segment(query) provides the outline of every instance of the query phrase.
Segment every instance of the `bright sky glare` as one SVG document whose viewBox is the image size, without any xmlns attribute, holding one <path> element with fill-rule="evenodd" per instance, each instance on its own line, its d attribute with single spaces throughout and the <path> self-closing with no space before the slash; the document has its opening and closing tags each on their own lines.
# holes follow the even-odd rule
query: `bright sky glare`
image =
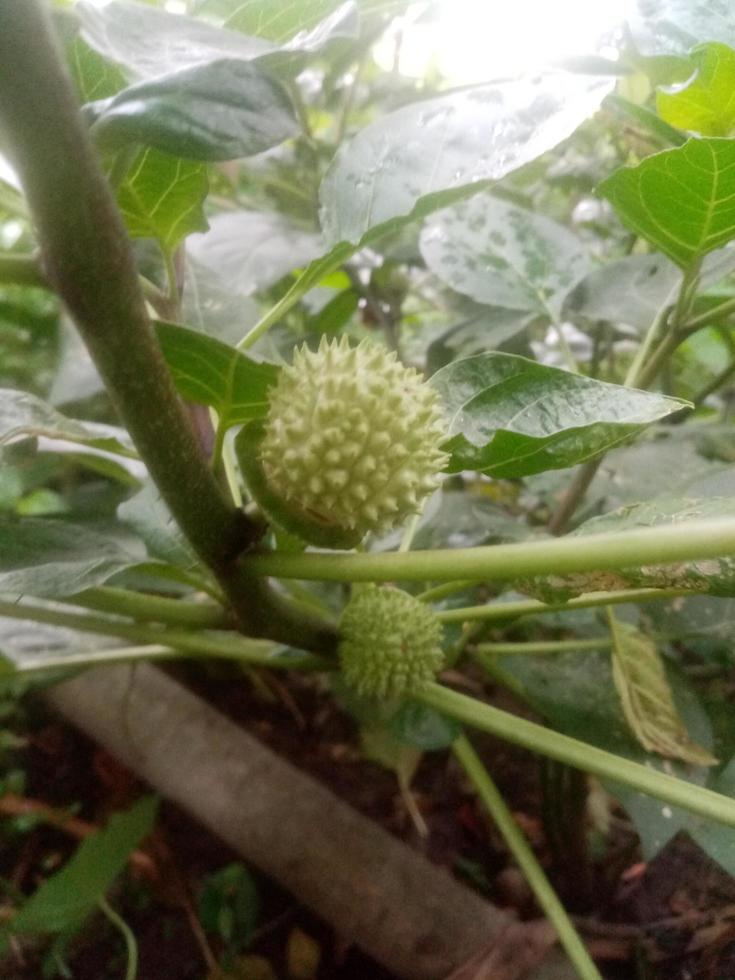
<svg viewBox="0 0 735 980">
<path fill-rule="evenodd" d="M 375 56 L 382 67 L 389 68 L 393 62 L 396 32 L 403 27 L 399 66 L 401 73 L 416 77 L 421 76 L 432 62 L 438 67 L 442 75 L 455 84 L 478 82 L 534 71 L 548 63 L 572 56 L 588 55 L 598 51 L 600 37 L 623 21 L 633 5 L 633 0 L 475 0 L 438 0 L 439 14 L 430 21 L 422 22 L 419 15 L 426 4 L 417 4 L 380 44 Z"/>
</svg>

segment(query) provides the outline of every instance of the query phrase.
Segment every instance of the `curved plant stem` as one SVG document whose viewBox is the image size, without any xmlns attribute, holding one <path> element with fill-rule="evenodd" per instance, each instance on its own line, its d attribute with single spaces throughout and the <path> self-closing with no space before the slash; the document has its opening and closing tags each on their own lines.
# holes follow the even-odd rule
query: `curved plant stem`
<svg viewBox="0 0 735 980">
<path fill-rule="evenodd" d="M 417 696 L 417 700 L 465 724 L 487 732 L 527 749 L 605 779 L 620 783 L 703 817 L 711 819 L 735 828 L 735 800 L 698 785 L 692 784 L 650 767 L 626 759 L 491 706 L 432 682 L 425 691 Z"/>
<path fill-rule="evenodd" d="M 81 121 L 71 83 L 61 61 L 46 14 L 39 0 L 4 0 L 0 5 L 0 123 L 7 152 L 21 179 L 40 240 L 46 277 L 68 308 L 113 401 L 166 504 L 198 555 L 213 571 L 243 627 L 250 632 L 313 649 L 333 650 L 337 639 L 330 625 L 302 619 L 265 584 L 256 582 L 237 565 L 237 557 L 260 541 L 261 530 L 226 498 L 201 451 L 195 430 L 178 396 L 149 319 L 130 242 L 108 184 L 100 168 L 87 131 Z"/>
<path fill-rule="evenodd" d="M 445 549 L 403 553 L 329 554 L 275 552 L 245 557 L 242 563 L 252 575 L 288 578 L 308 578 L 324 581 L 372 582 L 387 581 L 455 581 L 459 578 L 476 580 L 511 581 L 528 576 L 622 569 L 629 567 L 735 555 L 735 519 L 719 519 L 637 529 L 618 532 L 461 549 Z"/>
<path fill-rule="evenodd" d="M 231 628 L 233 625 L 225 610 L 220 606 L 211 602 L 193 602 L 156 596 L 110 587 L 96 587 L 84 591 L 66 599 L 68 603 L 93 610 L 132 618 L 142 622 L 153 622 L 177 626 L 214 629 L 221 628 Z"/>
<path fill-rule="evenodd" d="M 491 643 L 493 642 L 476 644 L 473 648 L 476 655 L 531 655 L 560 654 L 568 652 L 578 652 L 608 649 L 612 646 L 612 641 L 608 638 L 598 639 L 554 641 Z"/>
<path fill-rule="evenodd" d="M 461 580 L 463 581 L 451 582 L 422 591 L 416 595 L 416 599 L 423 602 L 430 602 L 440 600 L 456 593 L 461 592 L 477 584 L 474 580 Z"/>
<path fill-rule="evenodd" d="M 528 843 L 513 817 L 486 768 L 466 737 L 461 735 L 452 745 L 453 752 L 472 782 L 477 792 L 530 886 L 540 907 L 556 930 L 558 937 L 581 980 L 603 980 L 576 930 Z"/>
<path fill-rule="evenodd" d="M 184 659 L 188 656 L 185 652 L 157 644 L 149 644 L 140 646 L 120 647 L 112 647 L 95 651 L 83 651 L 71 652 L 53 656 L 36 656 L 14 665 L 13 674 L 25 677 L 60 670 L 70 670 L 144 662 L 155 662 Z"/>
<path fill-rule="evenodd" d="M 105 898 L 100 898 L 98 904 L 103 913 L 110 922 L 121 934 L 125 942 L 127 953 L 127 965 L 124 980 L 136 980 L 138 973 L 138 945 L 134 934 L 126 922 L 109 904 Z"/>
<path fill-rule="evenodd" d="M 51 608 L 29 604 L 0 601 L 0 616 L 36 622 L 125 639 L 137 644 L 152 644 L 165 646 L 191 655 L 218 657 L 240 661 L 249 665 L 281 669 L 329 670 L 335 667 L 331 661 L 312 654 L 287 654 L 273 657 L 273 645 L 266 641 L 246 638 L 235 634 L 190 631 L 149 627 L 101 617 L 88 616 L 67 612 L 56 607 Z"/>
<path fill-rule="evenodd" d="M 547 604 L 535 599 L 531 599 L 442 610 L 436 612 L 437 618 L 446 623 L 478 620 L 487 621 L 504 621 L 527 615 L 540 614 L 558 611 L 567 611 L 614 604 L 637 603 L 652 601 L 660 601 L 693 594 L 688 589 L 640 589 L 606 593 L 602 592 L 591 593 L 562 602 Z"/>
</svg>

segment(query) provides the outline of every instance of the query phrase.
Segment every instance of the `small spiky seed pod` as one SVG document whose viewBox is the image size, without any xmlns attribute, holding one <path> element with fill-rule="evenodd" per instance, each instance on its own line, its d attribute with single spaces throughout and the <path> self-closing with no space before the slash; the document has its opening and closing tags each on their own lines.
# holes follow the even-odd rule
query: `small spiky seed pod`
<svg viewBox="0 0 735 980">
<path fill-rule="evenodd" d="M 340 621 L 340 640 L 338 651 L 345 681 L 361 695 L 376 697 L 401 697 L 418 693 L 434 678 L 443 665 L 442 627 L 433 610 L 404 591 L 388 587 L 369 586 L 357 592 L 345 607 Z"/>
<path fill-rule="evenodd" d="M 360 537 L 369 531 L 385 531 L 402 523 L 439 484 L 439 473 L 448 458 L 438 447 L 446 434 L 436 393 L 424 383 L 418 371 L 402 366 L 393 353 L 364 341 L 352 348 L 346 338 L 329 342 L 323 337 L 317 353 L 303 346 L 295 352 L 292 366 L 282 368 L 277 385 L 271 390 L 260 459 L 269 486 L 288 506 L 316 525 L 354 532 Z"/>
</svg>

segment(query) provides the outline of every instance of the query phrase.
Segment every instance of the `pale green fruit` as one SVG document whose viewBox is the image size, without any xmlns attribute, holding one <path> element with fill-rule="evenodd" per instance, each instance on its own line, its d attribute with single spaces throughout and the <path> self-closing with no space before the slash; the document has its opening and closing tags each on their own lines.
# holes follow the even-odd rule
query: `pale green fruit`
<svg viewBox="0 0 735 980">
<path fill-rule="evenodd" d="M 432 680 L 443 666 L 442 627 L 433 610 L 404 591 L 388 587 L 369 586 L 356 592 L 344 609 L 340 624 L 340 640 L 338 652 L 345 681 L 361 695 L 386 698 L 416 695 Z"/>
<path fill-rule="evenodd" d="M 449 457 L 438 448 L 446 434 L 436 393 L 424 383 L 418 371 L 403 366 L 393 353 L 364 341 L 352 348 L 346 338 L 328 343 L 324 337 L 316 353 L 302 347 L 295 352 L 292 366 L 283 368 L 271 394 L 259 456 L 268 487 L 295 513 L 315 526 L 353 532 L 360 538 L 369 531 L 386 531 L 405 522 L 440 483 L 440 472 Z"/>
</svg>

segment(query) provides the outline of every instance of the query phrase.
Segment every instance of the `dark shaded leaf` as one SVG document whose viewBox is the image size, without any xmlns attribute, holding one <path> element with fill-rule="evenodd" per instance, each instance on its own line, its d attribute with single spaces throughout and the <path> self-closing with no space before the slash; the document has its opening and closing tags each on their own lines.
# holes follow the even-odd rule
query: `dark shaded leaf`
<svg viewBox="0 0 735 980">
<path fill-rule="evenodd" d="M 222 161 L 255 155 L 276 146 L 297 133 L 299 128 L 289 96 L 280 84 L 266 75 L 253 63 L 235 60 L 219 60 L 131 86 L 111 98 L 85 106 L 86 118 L 93 123 L 92 132 L 103 146 L 117 148 L 129 143 L 141 143 L 163 152 L 191 160 Z"/>
<path fill-rule="evenodd" d="M 605 383 L 508 354 L 492 352 L 456 361 L 436 373 L 430 382 L 440 396 L 447 416 L 450 439 L 445 446 L 452 454 L 449 470 L 476 469 L 498 477 L 517 477 L 573 465 L 596 456 L 654 422 L 689 405 L 680 400 Z"/>
<path fill-rule="evenodd" d="M 16 519 L 0 516 L 0 592 L 12 596 L 32 595 L 43 597 L 57 597 L 66 596 L 103 583 L 115 574 L 140 562 L 142 557 L 134 555 L 113 539 L 85 527 L 60 520 L 33 518 Z"/>
</svg>

